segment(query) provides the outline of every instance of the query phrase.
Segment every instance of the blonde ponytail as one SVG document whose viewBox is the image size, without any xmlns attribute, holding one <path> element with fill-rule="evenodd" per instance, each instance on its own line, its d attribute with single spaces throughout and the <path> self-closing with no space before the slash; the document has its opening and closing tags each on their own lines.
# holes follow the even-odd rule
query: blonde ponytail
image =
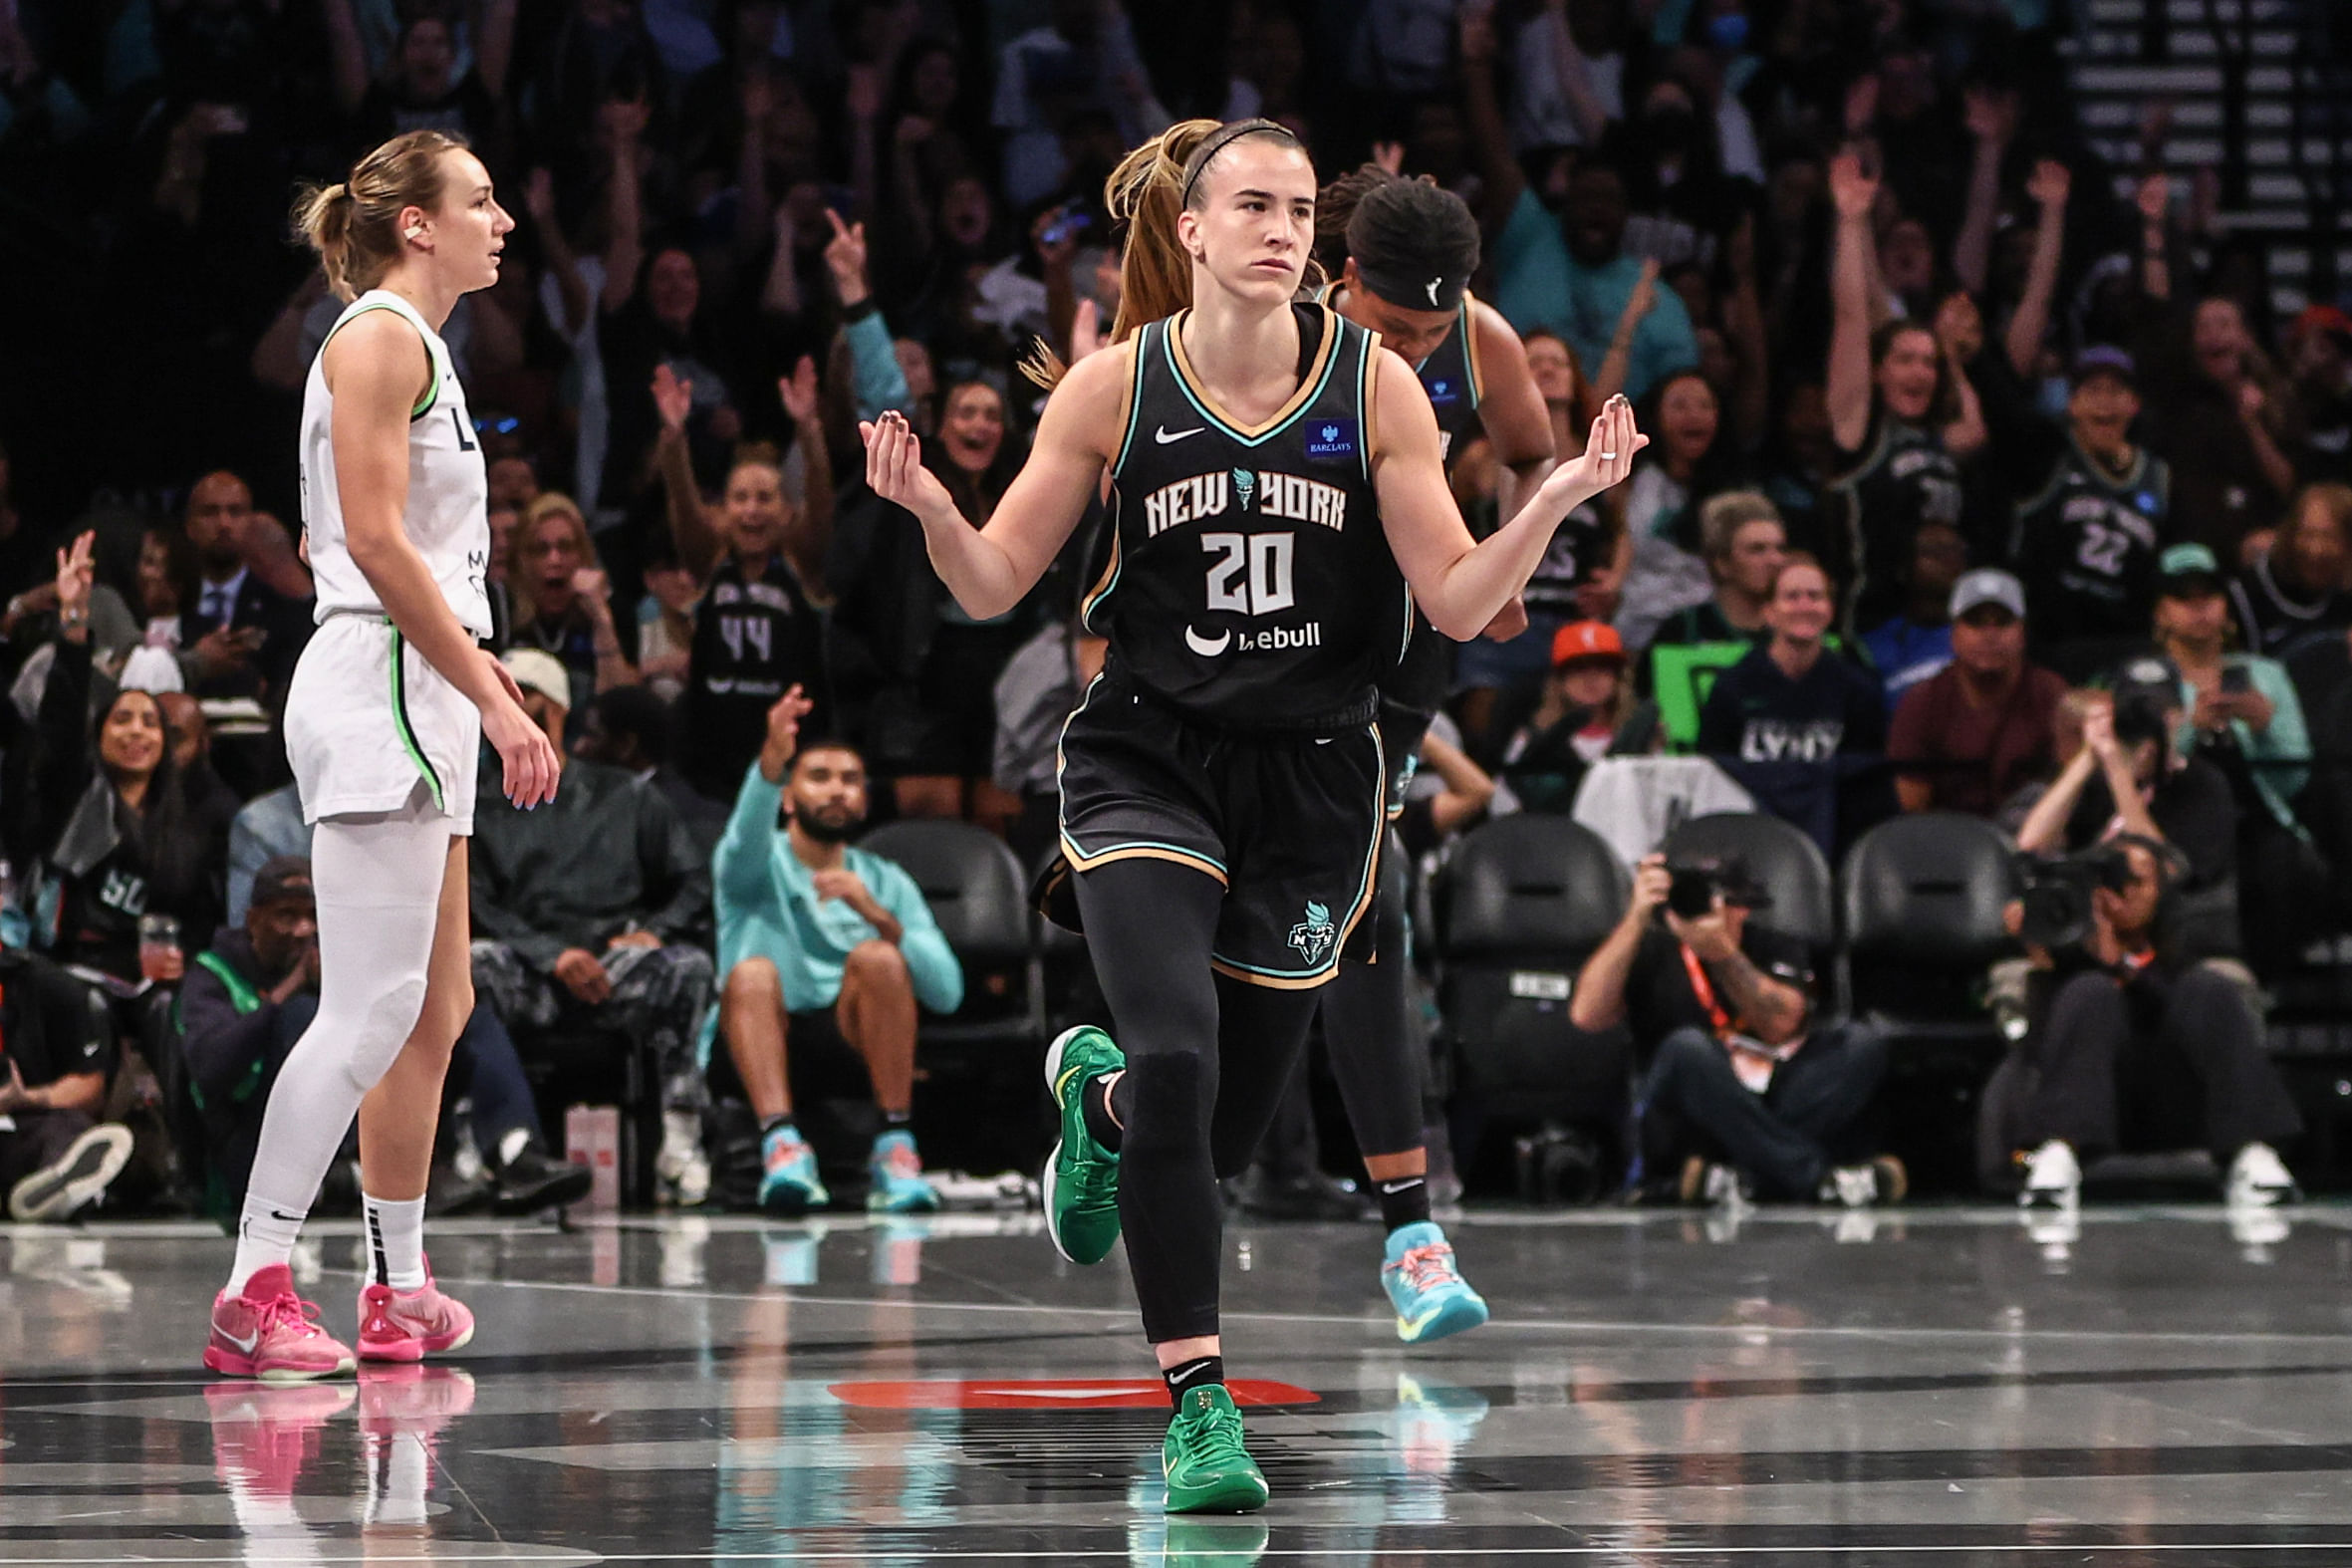
<svg viewBox="0 0 2352 1568">
<path fill-rule="evenodd" d="M 463 137 L 438 131 L 416 131 L 396 136 L 360 159 L 344 182 L 302 189 L 293 212 L 294 237 L 317 252 L 332 290 L 347 302 L 379 284 L 402 251 L 403 237 L 395 231 L 400 211 L 412 206 L 431 212 L 440 202 L 444 180 L 441 154 L 468 146 Z"/>
<path fill-rule="evenodd" d="M 294 218 L 296 236 L 319 255 L 328 283 L 337 296 L 348 299 L 354 296 L 346 283 L 352 214 L 356 203 L 347 184 L 339 182 L 321 187 L 306 187 L 298 197 Z"/>
</svg>

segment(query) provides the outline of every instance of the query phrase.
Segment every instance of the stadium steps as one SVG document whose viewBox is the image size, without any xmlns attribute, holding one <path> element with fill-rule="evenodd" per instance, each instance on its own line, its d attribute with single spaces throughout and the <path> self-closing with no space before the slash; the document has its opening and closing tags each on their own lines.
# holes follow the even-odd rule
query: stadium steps
<svg viewBox="0 0 2352 1568">
<path fill-rule="evenodd" d="M 2118 170 L 2118 194 L 2129 201 L 2139 160 L 2138 129 L 2144 105 L 2160 99 L 2173 105 L 2172 127 L 2161 153 L 2182 202 L 2197 171 L 2222 162 L 2224 64 L 2216 22 L 2246 52 L 2246 199 L 2218 215 L 2223 230 L 2259 235 L 2267 245 L 2275 310 L 2289 316 L 2308 302 L 2319 236 L 2313 231 L 2312 201 L 2337 180 L 2339 191 L 2352 187 L 2352 73 L 2308 60 L 2305 5 L 2338 5 L 2346 0 L 2162 0 L 2168 25 L 2165 59 L 2143 59 L 2149 0 L 2089 0 L 2085 31 L 2065 46 L 2080 119 L 2094 148 Z M 2338 227 L 2333 236 L 2339 286 L 2352 286 L 2352 228 Z M 2324 123 L 2314 125 L 2314 103 L 2338 123 L 2333 147 Z M 2305 100 L 2299 135 L 2297 94 Z"/>
</svg>

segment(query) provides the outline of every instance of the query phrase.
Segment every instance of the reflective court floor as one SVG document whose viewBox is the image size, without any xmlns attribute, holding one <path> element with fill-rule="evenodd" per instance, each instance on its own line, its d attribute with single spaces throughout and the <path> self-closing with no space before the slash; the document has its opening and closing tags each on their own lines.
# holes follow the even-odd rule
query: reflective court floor
<svg viewBox="0 0 2352 1568">
<path fill-rule="evenodd" d="M 1227 1358 L 1275 1500 L 1256 1520 L 1166 1520 L 1156 1453 L 1165 1419 L 1117 1259 L 1090 1270 L 1061 1263 L 1030 1217 L 781 1223 L 693 1217 L 582 1225 L 455 1224 L 433 1232 L 436 1271 L 479 1315 L 477 1341 L 449 1362 L 289 1389 L 209 1380 L 195 1365 L 228 1244 L 194 1225 L 0 1230 L 0 1563 L 1389 1563 L 2352 1564 L 2352 1207 L 2311 1206 L 2235 1227 L 2216 1208 L 2089 1209 L 2076 1232 L 2029 1233 L 2010 1209 L 1929 1208 L 1872 1217 L 1762 1209 L 1738 1219 L 1678 1213 L 1472 1214 L 1450 1226 L 1465 1270 L 1495 1307 L 1489 1327 L 1428 1348 L 1402 1348 L 1377 1297 L 1377 1227 L 1237 1226 L 1226 1235 Z M 351 1330 L 359 1239 L 329 1226 L 302 1263 L 331 1328 Z"/>
</svg>

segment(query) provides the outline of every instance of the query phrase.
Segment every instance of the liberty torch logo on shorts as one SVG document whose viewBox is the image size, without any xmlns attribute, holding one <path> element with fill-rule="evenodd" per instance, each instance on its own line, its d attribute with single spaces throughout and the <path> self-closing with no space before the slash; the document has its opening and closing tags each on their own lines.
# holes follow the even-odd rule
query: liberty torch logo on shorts
<svg viewBox="0 0 2352 1568">
<path fill-rule="evenodd" d="M 1329 958 L 1337 936 L 1337 930 L 1327 908 L 1320 903 L 1309 901 L 1305 908 L 1305 918 L 1291 928 L 1288 939 L 1291 946 L 1298 950 L 1308 967 L 1320 967 Z"/>
</svg>

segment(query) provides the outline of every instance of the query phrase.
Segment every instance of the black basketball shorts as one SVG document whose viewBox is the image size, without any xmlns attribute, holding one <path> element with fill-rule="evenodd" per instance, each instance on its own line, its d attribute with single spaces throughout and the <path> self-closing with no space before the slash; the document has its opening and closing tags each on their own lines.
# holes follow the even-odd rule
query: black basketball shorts
<svg viewBox="0 0 2352 1568">
<path fill-rule="evenodd" d="M 1333 976 L 1341 959 L 1368 961 L 1373 953 L 1386 766 L 1379 731 L 1370 722 L 1327 734 L 1231 730 L 1198 722 L 1149 697 L 1099 678 L 1066 726 L 1060 749 L 1060 858 L 1041 886 L 1041 902 L 1049 919 L 1078 928 L 1067 877 L 1120 860 L 1150 858 L 1190 866 L 1216 879 L 1227 890 L 1211 953 L 1216 971 L 1250 983 L 1293 990 L 1320 986 Z"/>
<path fill-rule="evenodd" d="M 1434 720 L 1434 713 L 1421 711 L 1383 698 L 1378 722 L 1388 775 L 1385 798 L 1385 816 L 1392 824 L 1402 816 L 1409 788 L 1418 771 L 1420 746 Z"/>
</svg>

